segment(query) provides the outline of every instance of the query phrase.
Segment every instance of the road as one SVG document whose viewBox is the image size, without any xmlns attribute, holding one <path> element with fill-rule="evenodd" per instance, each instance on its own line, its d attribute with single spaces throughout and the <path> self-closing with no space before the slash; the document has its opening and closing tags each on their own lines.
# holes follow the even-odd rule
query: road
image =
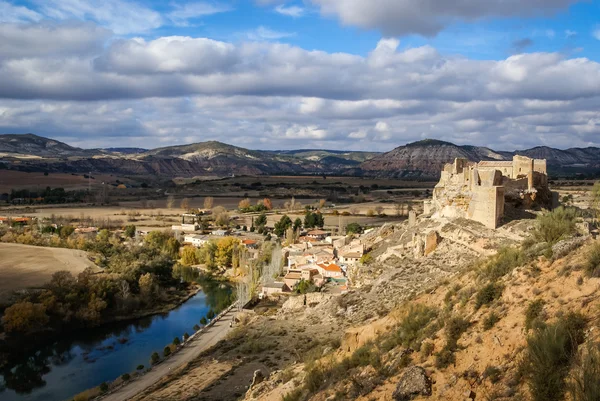
<svg viewBox="0 0 600 401">
<path fill-rule="evenodd" d="M 175 354 L 160 364 L 152 368 L 152 370 L 141 377 L 132 381 L 123 387 L 101 399 L 103 401 L 126 401 L 143 391 L 179 367 L 190 362 L 196 358 L 204 351 L 226 337 L 227 333 L 231 330 L 230 325 L 233 316 L 236 312 L 238 308 L 233 308 L 211 327 L 188 342 L 185 346 Z"/>
</svg>

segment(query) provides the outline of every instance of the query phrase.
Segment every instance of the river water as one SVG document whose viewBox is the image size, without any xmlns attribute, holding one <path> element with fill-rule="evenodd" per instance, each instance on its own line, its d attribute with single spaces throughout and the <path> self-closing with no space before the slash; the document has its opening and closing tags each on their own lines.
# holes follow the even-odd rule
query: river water
<svg viewBox="0 0 600 401">
<path fill-rule="evenodd" d="M 59 401 L 68 400 L 80 392 L 105 382 L 111 381 L 126 373 L 135 371 L 138 365 L 149 366 L 150 355 L 155 351 L 162 355 L 163 348 L 177 336 L 181 338 L 185 332 L 192 334 L 194 326 L 212 310 L 216 313 L 225 308 L 229 301 L 230 288 L 214 284 L 203 285 L 203 290 L 176 309 L 164 315 L 157 315 L 128 322 L 82 331 L 23 355 L 19 355 L 17 350 L 9 367 L 0 372 L 0 401 Z"/>
</svg>

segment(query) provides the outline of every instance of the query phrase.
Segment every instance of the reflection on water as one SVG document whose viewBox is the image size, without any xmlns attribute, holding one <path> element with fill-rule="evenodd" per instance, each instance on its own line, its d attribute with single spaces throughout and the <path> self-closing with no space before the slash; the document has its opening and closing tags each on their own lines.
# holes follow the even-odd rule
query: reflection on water
<svg viewBox="0 0 600 401">
<path fill-rule="evenodd" d="M 164 315 L 159 315 L 75 333 L 71 336 L 65 336 L 54 343 L 45 345 L 29 351 L 18 349 L 9 357 L 7 365 L 0 372 L 0 400 L 5 401 L 17 401 L 30 400 L 40 401 L 65 400 L 84 390 L 115 379 L 124 373 L 134 371 L 139 364 L 148 366 L 150 355 L 155 351 L 159 352 L 177 336 L 181 337 L 185 332 L 192 333 L 194 325 L 211 310 L 217 313 L 227 307 L 231 300 L 231 289 L 215 282 L 202 282 L 203 290 L 178 308 Z"/>
</svg>

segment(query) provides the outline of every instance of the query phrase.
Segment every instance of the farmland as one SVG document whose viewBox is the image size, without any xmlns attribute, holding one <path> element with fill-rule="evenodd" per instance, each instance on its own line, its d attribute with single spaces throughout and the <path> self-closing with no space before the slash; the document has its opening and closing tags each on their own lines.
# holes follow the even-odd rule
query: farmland
<svg viewBox="0 0 600 401">
<path fill-rule="evenodd" d="M 8 243 L 0 243 L 0 302 L 6 301 L 13 291 L 31 288 L 38 288 L 50 280 L 53 273 L 63 270 L 69 271 L 75 275 L 86 268 L 95 266 L 87 257 L 85 252 L 71 249 L 43 247 Z"/>
</svg>

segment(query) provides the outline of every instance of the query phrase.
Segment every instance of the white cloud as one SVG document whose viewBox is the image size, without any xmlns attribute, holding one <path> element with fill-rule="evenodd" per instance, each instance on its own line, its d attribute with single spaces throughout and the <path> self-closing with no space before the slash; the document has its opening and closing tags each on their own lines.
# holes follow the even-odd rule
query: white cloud
<svg viewBox="0 0 600 401">
<path fill-rule="evenodd" d="M 600 40 L 600 27 L 596 27 L 596 28 L 592 33 L 592 35 L 595 39 Z"/>
<path fill-rule="evenodd" d="M 600 63 L 584 58 L 571 58 L 559 53 L 521 54 L 497 61 L 444 56 L 431 47 L 401 48 L 397 39 L 384 39 L 366 56 L 305 50 L 291 45 L 266 41 L 230 43 L 208 39 L 176 36 L 153 39 L 110 39 L 107 31 L 92 24 L 33 25 L 20 23 L 0 25 L 0 110 L 0 132 L 31 132 L 59 137 L 77 135 L 77 144 L 95 144 L 109 132 L 117 136 L 119 143 L 130 144 L 126 134 L 150 146 L 198 140 L 215 139 L 255 148 L 324 147 L 386 150 L 403 143 L 429 136 L 461 143 L 469 142 L 501 149 L 523 148 L 542 143 L 558 146 L 600 145 L 600 129 L 597 112 L 600 107 Z"/>
<path fill-rule="evenodd" d="M 566 31 L 565 29 L 565 36 L 568 38 L 572 37 L 577 35 L 577 32 L 572 30 L 567 29 Z"/>
<path fill-rule="evenodd" d="M 246 33 L 247 38 L 252 41 L 263 41 L 278 40 L 295 36 L 295 33 L 287 32 L 276 31 L 269 28 L 262 26 L 260 26 L 256 29 L 252 31 Z"/>
<path fill-rule="evenodd" d="M 281 4 L 276 7 L 275 6 L 275 11 L 280 14 L 288 16 L 295 18 L 298 18 L 303 16 L 305 12 L 305 9 L 301 7 L 297 6 L 292 6 L 286 7 L 285 5 Z"/>
<path fill-rule="evenodd" d="M 0 21 L 5 22 L 13 22 L 36 21 L 40 21 L 43 17 L 42 15 L 34 11 L 22 6 L 16 6 L 12 4 L 2 0 L 0 0 Z"/>
<path fill-rule="evenodd" d="M 172 21 L 179 25 L 186 25 L 190 19 L 194 19 L 215 14 L 232 11 L 233 7 L 226 4 L 217 4 L 202 2 L 195 2 L 197 3 L 173 4 L 174 10 L 168 13 L 168 18 Z"/>
<path fill-rule="evenodd" d="M 145 32 L 160 27 L 164 22 L 163 17 L 157 12 L 149 8 L 137 3 L 121 0 L 36 0 L 39 5 L 39 9 L 41 13 L 50 18 L 57 20 L 68 20 L 72 19 L 83 20 L 92 20 L 110 29 L 117 34 L 125 34 Z"/>
<path fill-rule="evenodd" d="M 415 33 L 427 36 L 435 35 L 447 25 L 460 21 L 471 21 L 491 16 L 506 17 L 527 16 L 555 11 L 566 7 L 578 0 L 465 0 L 458 1 L 438 0 L 407 1 L 403 0 L 310 0 L 320 8 L 322 14 L 335 16 L 339 18 L 343 24 L 356 26 L 367 29 L 378 29 L 388 36 L 395 36 Z"/>
</svg>

